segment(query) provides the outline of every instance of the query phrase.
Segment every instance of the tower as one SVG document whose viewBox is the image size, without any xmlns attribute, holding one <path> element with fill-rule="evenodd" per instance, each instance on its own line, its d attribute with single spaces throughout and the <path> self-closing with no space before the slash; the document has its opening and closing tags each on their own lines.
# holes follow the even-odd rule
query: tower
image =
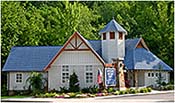
<svg viewBox="0 0 175 103">
<path fill-rule="evenodd" d="M 113 19 L 101 30 L 100 29 L 99 35 L 101 36 L 102 44 L 102 56 L 106 63 L 112 63 L 112 59 L 120 58 L 121 60 L 124 59 L 125 53 L 125 35 L 127 35 L 127 31 L 122 27 Z"/>
</svg>

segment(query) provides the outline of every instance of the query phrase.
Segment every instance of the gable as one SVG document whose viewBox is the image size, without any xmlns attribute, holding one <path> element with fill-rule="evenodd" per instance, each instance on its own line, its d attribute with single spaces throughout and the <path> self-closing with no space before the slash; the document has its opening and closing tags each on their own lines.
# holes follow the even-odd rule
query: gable
<svg viewBox="0 0 175 103">
<path fill-rule="evenodd" d="M 44 70 L 46 71 L 50 68 L 51 64 L 53 64 L 56 60 L 61 54 L 62 53 L 65 51 L 72 51 L 70 52 L 77 51 L 90 51 L 93 55 L 94 56 L 96 57 L 98 61 L 100 61 L 101 64 L 104 65 L 104 61 L 103 60 L 98 54 L 91 46 L 89 42 L 77 32 L 75 32 L 68 40 L 61 49 L 50 62 Z"/>
<path fill-rule="evenodd" d="M 90 50 L 86 45 L 84 41 L 80 39 L 81 38 L 76 35 L 73 36 L 73 37 L 68 43 L 64 50 L 67 51 L 77 51 L 86 50 Z"/>
<path fill-rule="evenodd" d="M 126 46 L 125 47 L 126 51 L 125 55 L 124 62 L 125 65 L 128 70 L 132 70 L 136 69 L 141 70 L 158 70 L 160 65 L 163 67 L 163 70 L 172 70 L 172 68 L 170 67 L 155 55 L 149 50 L 145 43 L 143 39 L 141 37 L 140 39 L 136 38 L 137 39 L 129 39 L 125 41 Z"/>
<path fill-rule="evenodd" d="M 149 50 L 149 49 L 146 44 L 142 38 L 140 38 L 135 47 L 136 48 L 144 48 L 148 50 Z"/>
</svg>

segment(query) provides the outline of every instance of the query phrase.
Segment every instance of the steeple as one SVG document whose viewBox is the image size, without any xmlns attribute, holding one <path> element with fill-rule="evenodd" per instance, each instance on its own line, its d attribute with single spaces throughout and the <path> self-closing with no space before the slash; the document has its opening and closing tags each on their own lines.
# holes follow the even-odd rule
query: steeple
<svg viewBox="0 0 175 103">
<path fill-rule="evenodd" d="M 126 35 L 127 35 L 127 31 L 115 21 L 114 16 L 113 18 L 102 30 L 101 29 L 99 33 L 100 35 L 105 32 L 111 32 L 109 31 L 118 32 L 122 32 Z"/>
<path fill-rule="evenodd" d="M 108 63 L 112 63 L 112 59 L 121 58 L 119 59 L 124 59 L 125 53 L 125 35 L 127 35 L 127 31 L 115 21 L 114 17 L 101 31 L 100 29 L 99 35 L 101 36 L 102 44 L 102 56 L 104 60 Z"/>
</svg>

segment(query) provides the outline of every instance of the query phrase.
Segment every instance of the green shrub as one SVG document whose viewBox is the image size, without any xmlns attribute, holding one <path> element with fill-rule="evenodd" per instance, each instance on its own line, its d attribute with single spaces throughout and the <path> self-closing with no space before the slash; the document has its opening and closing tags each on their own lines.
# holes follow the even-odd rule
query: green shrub
<svg viewBox="0 0 175 103">
<path fill-rule="evenodd" d="M 138 91 L 141 93 L 145 93 L 144 89 L 143 88 Z"/>
<path fill-rule="evenodd" d="M 75 93 L 69 93 L 67 94 L 71 97 L 69 98 L 73 98 L 76 97 L 77 94 Z"/>
<path fill-rule="evenodd" d="M 84 88 L 80 91 L 83 93 L 90 93 L 94 94 L 98 92 L 98 87 L 94 85 L 95 86 L 86 87 L 88 88 Z"/>
<path fill-rule="evenodd" d="M 7 86 L 5 85 L 6 84 L 2 85 L 1 89 L 2 87 L 1 91 L 1 95 L 4 96 L 8 95 Z"/>
<path fill-rule="evenodd" d="M 70 80 L 69 85 L 69 91 L 72 92 L 79 92 L 80 90 L 78 77 L 74 71 L 72 75 L 70 75 L 70 77 L 69 82 Z"/>
<path fill-rule="evenodd" d="M 126 88 L 125 93 L 125 94 L 129 94 L 130 93 L 128 88 L 127 90 Z"/>
<path fill-rule="evenodd" d="M 63 93 L 68 93 L 70 91 L 65 87 L 60 87 L 60 91 L 58 92 Z"/>
<path fill-rule="evenodd" d="M 98 93 L 98 87 L 94 85 L 95 86 L 91 86 L 89 87 L 90 93 L 94 94 L 97 93 Z"/>
<path fill-rule="evenodd" d="M 151 92 L 153 90 L 150 88 L 151 87 L 147 88 L 148 92 Z"/>
<path fill-rule="evenodd" d="M 135 89 L 129 89 L 129 93 L 132 94 L 136 94 L 137 92 L 137 90 Z"/>
<path fill-rule="evenodd" d="M 54 97 L 58 94 L 54 93 L 46 93 L 45 92 L 44 97 Z"/>
<path fill-rule="evenodd" d="M 86 88 L 84 88 L 80 91 L 83 93 L 90 93 L 90 91 L 88 87 Z"/>
<path fill-rule="evenodd" d="M 115 91 L 114 94 L 115 95 L 119 95 L 121 93 L 119 91 Z"/>
<path fill-rule="evenodd" d="M 121 91 L 119 91 L 119 93 L 120 95 L 125 94 L 125 91 L 123 90 Z"/>
<path fill-rule="evenodd" d="M 115 91 L 115 89 L 113 88 L 109 88 L 107 89 L 108 93 L 116 92 Z"/>
<path fill-rule="evenodd" d="M 167 90 L 173 90 L 174 88 L 174 86 L 172 85 L 167 85 Z"/>
<path fill-rule="evenodd" d="M 105 89 L 101 91 L 103 92 L 101 93 L 107 93 L 109 92 Z"/>
<path fill-rule="evenodd" d="M 141 93 L 147 93 L 148 91 L 148 89 L 146 88 L 142 88 L 138 91 Z"/>
</svg>

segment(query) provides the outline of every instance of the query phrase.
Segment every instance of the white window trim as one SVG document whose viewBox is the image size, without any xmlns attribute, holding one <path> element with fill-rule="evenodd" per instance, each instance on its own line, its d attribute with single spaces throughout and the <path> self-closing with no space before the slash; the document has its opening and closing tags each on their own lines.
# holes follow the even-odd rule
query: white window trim
<svg viewBox="0 0 175 103">
<path fill-rule="evenodd" d="M 85 74 L 84 79 L 85 84 L 91 84 L 89 85 L 94 84 L 94 76 L 93 69 L 93 65 L 85 65 L 85 69 L 84 76 Z M 86 80 L 86 73 L 92 73 L 92 82 L 91 83 L 87 83 Z M 86 66 L 92 66 L 91 69 L 92 67 L 92 71 L 86 71 Z"/>
<path fill-rule="evenodd" d="M 65 82 L 63 83 L 63 73 L 68 73 L 68 74 L 70 78 L 70 74 L 69 65 L 62 65 L 61 68 L 61 84 L 64 84 L 68 83 L 69 82 Z M 68 66 L 68 71 L 64 72 L 66 71 L 63 72 L 63 66 Z M 69 81 L 69 80 L 68 79 L 68 81 Z"/>
<path fill-rule="evenodd" d="M 24 83 L 23 82 L 23 74 L 21 73 L 16 73 L 15 76 L 15 83 L 20 84 Z M 17 82 L 17 75 L 20 74 L 21 74 L 21 82 Z M 19 79 L 18 78 L 18 80 L 19 80 Z"/>
</svg>

